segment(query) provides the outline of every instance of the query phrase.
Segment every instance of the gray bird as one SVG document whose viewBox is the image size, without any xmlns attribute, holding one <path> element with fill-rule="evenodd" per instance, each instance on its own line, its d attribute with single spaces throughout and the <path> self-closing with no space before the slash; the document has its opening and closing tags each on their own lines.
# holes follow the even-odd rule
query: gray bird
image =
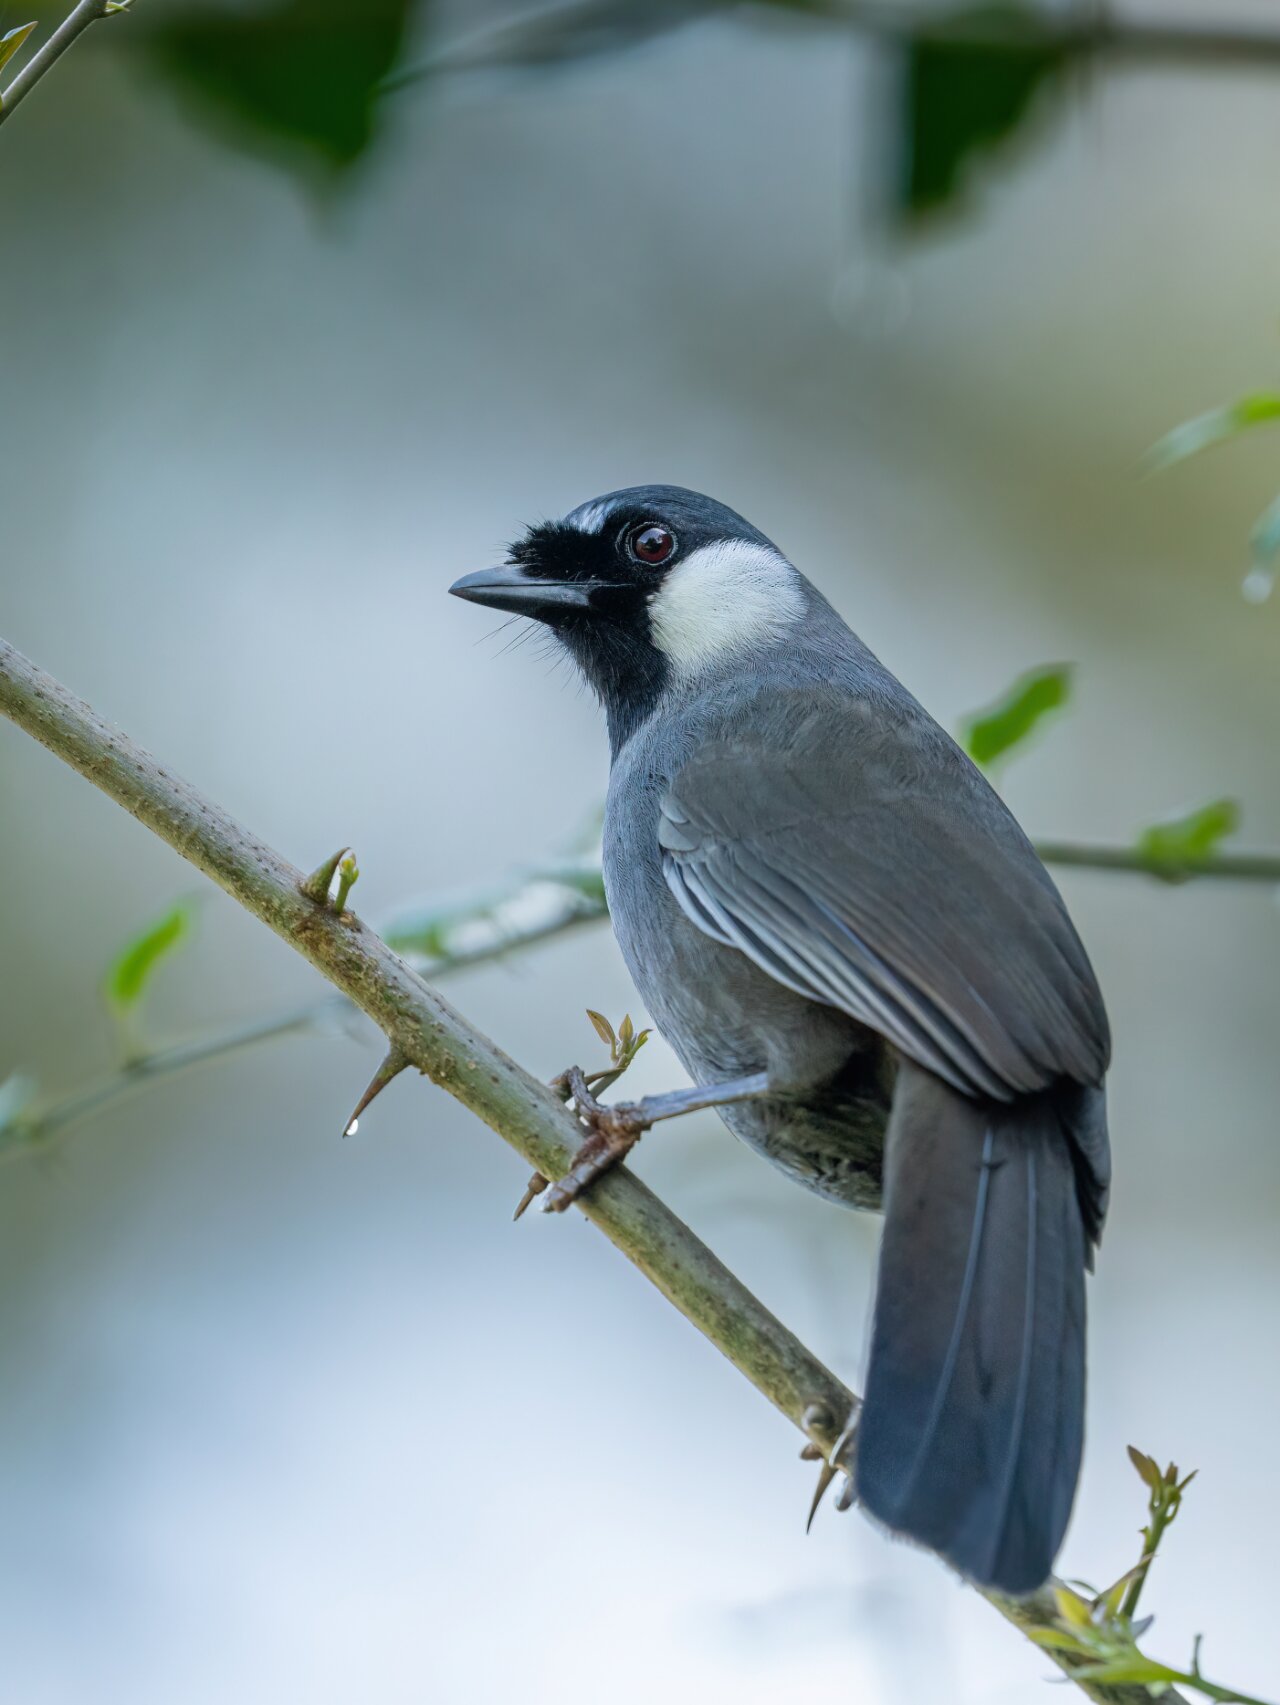
<svg viewBox="0 0 1280 1705">
<path fill-rule="evenodd" d="M 696 1082 L 753 1096 L 718 1109 L 728 1127 L 792 1178 L 832 1201 L 885 1212 L 868 1374 L 852 1467 L 857 1499 L 874 1519 L 938 1552 L 970 1580 L 1016 1595 L 1038 1588 L 1049 1574 L 1070 1514 L 1081 1459 L 1085 1381 L 1085 1283 L 1107 1206 L 1110 1166 L 1103 1086 L 1110 1048 L 1106 1011 L 1090 964 L 1057 890 L 1018 824 L 975 766 L 767 538 L 727 507 L 683 488 L 657 485 L 618 490 L 526 532 L 503 567 L 462 578 L 456 595 L 546 623 L 603 702 L 613 755 L 603 845 L 606 892 L 619 945 L 650 1015 Z"/>
</svg>

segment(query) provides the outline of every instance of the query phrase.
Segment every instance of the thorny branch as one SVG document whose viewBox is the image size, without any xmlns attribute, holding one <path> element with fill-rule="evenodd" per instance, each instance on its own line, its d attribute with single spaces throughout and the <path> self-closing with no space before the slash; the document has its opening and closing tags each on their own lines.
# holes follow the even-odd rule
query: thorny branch
<svg viewBox="0 0 1280 1705">
<path fill-rule="evenodd" d="M 545 1177 L 562 1178 L 579 1146 L 580 1128 L 558 1098 L 473 1027 L 351 912 L 337 913 L 303 893 L 304 874 L 161 765 L 5 642 L 0 641 L 0 711 L 116 801 L 297 950 L 382 1029 L 391 1047 L 484 1120 Z M 855 1397 L 634 1175 L 622 1168 L 598 1180 L 578 1207 L 737 1368 L 828 1457 Z M 1030 1636 L 1057 1627 L 1058 1603 L 1049 1589 L 1020 1602 L 985 1593 L 990 1603 Z M 1072 1676 L 1088 1696 L 1107 1705 L 1148 1705 L 1145 1688 L 1103 1686 Z M 1069 1653 L 1049 1652 L 1069 1676 L 1078 1665 Z"/>
</svg>

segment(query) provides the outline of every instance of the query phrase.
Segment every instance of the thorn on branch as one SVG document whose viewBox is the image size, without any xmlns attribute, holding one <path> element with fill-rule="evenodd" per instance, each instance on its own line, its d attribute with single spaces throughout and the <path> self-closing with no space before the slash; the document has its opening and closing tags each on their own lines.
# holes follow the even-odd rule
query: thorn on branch
<svg viewBox="0 0 1280 1705">
<path fill-rule="evenodd" d="M 360 871 L 356 870 L 355 859 L 351 858 L 351 847 L 339 847 L 336 852 L 308 876 L 302 884 L 302 892 L 317 905 L 329 906 L 329 893 L 344 859 L 348 859 L 355 874 L 344 890 L 339 882 L 339 892 L 343 897 L 343 904 Z M 339 904 L 336 909 L 340 912 L 344 905 Z"/>
<path fill-rule="evenodd" d="M 392 1046 L 358 1102 L 344 1128 L 342 1134 L 345 1138 L 357 1134 L 359 1118 L 377 1097 L 411 1062 L 397 1047 Z"/>
<path fill-rule="evenodd" d="M 519 1220 L 538 1195 L 542 1194 L 549 1186 L 550 1180 L 540 1172 L 535 1172 L 531 1177 L 525 1192 L 513 1214 L 513 1221 Z"/>
</svg>

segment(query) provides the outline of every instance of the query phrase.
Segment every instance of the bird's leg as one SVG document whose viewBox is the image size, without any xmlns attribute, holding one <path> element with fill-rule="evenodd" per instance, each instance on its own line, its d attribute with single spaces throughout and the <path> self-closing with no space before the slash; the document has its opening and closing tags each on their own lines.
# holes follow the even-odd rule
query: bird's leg
<svg viewBox="0 0 1280 1705">
<path fill-rule="evenodd" d="M 716 1107 L 759 1097 L 769 1092 L 769 1078 L 765 1072 L 715 1085 L 701 1086 L 643 1098 L 637 1102 L 607 1106 L 598 1101 L 580 1068 L 571 1068 L 552 1084 L 572 1102 L 579 1119 L 589 1132 L 565 1176 L 548 1188 L 534 1179 L 519 1211 L 546 1188 L 545 1212 L 563 1212 L 596 1178 L 623 1159 L 647 1129 L 657 1122 L 709 1107 Z"/>
</svg>

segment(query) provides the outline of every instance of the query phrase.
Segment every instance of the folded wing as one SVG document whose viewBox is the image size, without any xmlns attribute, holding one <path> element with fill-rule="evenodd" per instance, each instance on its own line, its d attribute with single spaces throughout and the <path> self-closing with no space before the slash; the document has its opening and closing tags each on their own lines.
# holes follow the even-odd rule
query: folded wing
<svg viewBox="0 0 1280 1705">
<path fill-rule="evenodd" d="M 876 729 L 853 707 L 847 716 L 784 703 L 763 731 L 705 744 L 676 773 L 662 802 L 659 834 L 666 880 L 686 915 L 711 937 L 741 950 L 767 973 L 808 998 L 836 1007 L 889 1039 L 906 1056 L 964 1094 L 1007 1101 L 1065 1078 L 1087 1085 L 1101 1082 L 1110 1052 L 1105 1012 L 1089 962 L 1054 886 L 1011 815 L 961 752 L 924 718 Z"/>
</svg>

